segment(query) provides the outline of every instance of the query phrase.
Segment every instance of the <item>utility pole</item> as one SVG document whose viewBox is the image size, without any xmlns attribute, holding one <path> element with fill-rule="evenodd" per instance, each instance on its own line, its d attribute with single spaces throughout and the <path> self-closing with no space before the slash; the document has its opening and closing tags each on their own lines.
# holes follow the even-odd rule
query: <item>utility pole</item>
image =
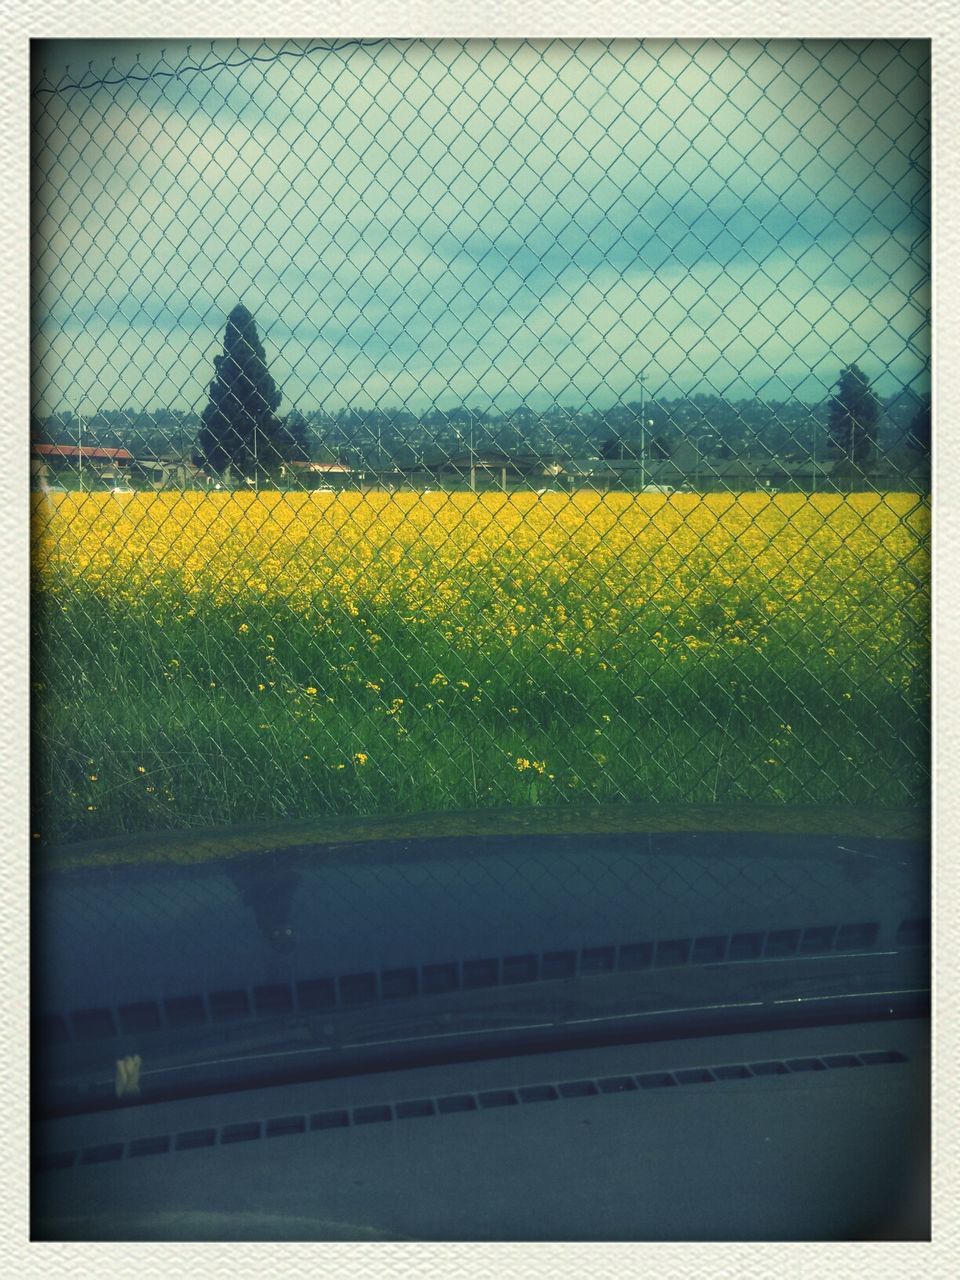
<svg viewBox="0 0 960 1280">
<path fill-rule="evenodd" d="M 79 488 L 82 493 L 83 490 L 83 456 L 82 427 L 82 414 L 78 405 L 77 413 L 78 435 L 78 460 L 79 482 Z"/>
<path fill-rule="evenodd" d="M 641 413 L 640 417 L 641 433 L 641 453 L 640 457 L 641 483 L 641 489 L 645 489 L 646 485 L 646 468 L 645 464 L 646 440 L 645 406 L 643 377 L 641 375 L 640 380 L 640 395 Z"/>
</svg>

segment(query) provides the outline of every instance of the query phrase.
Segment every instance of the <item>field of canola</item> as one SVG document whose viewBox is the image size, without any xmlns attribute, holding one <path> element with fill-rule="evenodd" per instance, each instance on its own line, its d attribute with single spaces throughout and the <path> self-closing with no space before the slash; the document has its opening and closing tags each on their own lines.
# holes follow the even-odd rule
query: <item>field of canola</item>
<svg viewBox="0 0 960 1280">
<path fill-rule="evenodd" d="M 34 513 L 34 786 L 37 838 L 53 840 L 321 814 L 404 813 L 520 804 L 603 803 L 924 804 L 928 787 L 929 503 L 912 495 L 386 494 L 388 493 L 36 494 Z"/>
</svg>

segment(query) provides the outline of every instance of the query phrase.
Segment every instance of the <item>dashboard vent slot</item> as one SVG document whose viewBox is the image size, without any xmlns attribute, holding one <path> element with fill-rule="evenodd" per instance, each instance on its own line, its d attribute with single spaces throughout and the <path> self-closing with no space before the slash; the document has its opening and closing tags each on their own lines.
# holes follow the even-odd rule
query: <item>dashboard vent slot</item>
<svg viewBox="0 0 960 1280">
<path fill-rule="evenodd" d="M 683 965 L 687 963 L 692 949 L 692 939 L 675 939 L 658 942 L 656 946 L 655 962 L 658 967 Z"/>
<path fill-rule="evenodd" d="M 226 1144 L 259 1140 L 261 1137 L 261 1122 L 248 1122 L 225 1126 L 220 1133 L 220 1144 Z"/>
<path fill-rule="evenodd" d="M 931 938 L 931 921 L 927 919 L 909 919 L 901 922 L 896 937 L 897 946 L 929 946 Z"/>
<path fill-rule="evenodd" d="M 321 1130 L 347 1127 L 350 1123 L 350 1117 L 348 1112 L 344 1110 L 338 1110 L 316 1113 L 310 1117 L 310 1130 Z"/>
<path fill-rule="evenodd" d="M 722 961 L 725 957 L 727 946 L 727 938 L 723 936 L 707 936 L 695 939 L 691 959 L 694 964 L 704 964 Z"/>
<path fill-rule="evenodd" d="M 580 973 L 584 975 L 605 974 L 613 972 L 615 968 L 616 952 L 616 947 L 594 947 L 585 949 L 581 955 Z"/>
<path fill-rule="evenodd" d="M 179 1151 L 205 1148 L 214 1146 L 216 1141 L 217 1133 L 215 1129 L 206 1129 L 182 1132 L 175 1137 L 175 1149 Z"/>
<path fill-rule="evenodd" d="M 302 1134 L 306 1132 L 306 1117 L 301 1115 L 275 1118 L 265 1122 L 265 1137 L 270 1138 Z"/>
<path fill-rule="evenodd" d="M 384 971 L 381 978 L 381 991 L 384 999 L 403 998 L 415 997 L 418 993 L 418 972 L 415 966 L 403 969 Z"/>
<path fill-rule="evenodd" d="M 481 1108 L 493 1108 L 518 1105 L 518 1098 L 515 1092 L 511 1090 L 496 1090 L 479 1093 L 478 1098 Z"/>
<path fill-rule="evenodd" d="M 416 1099 L 396 1104 L 395 1113 L 398 1119 L 433 1117 L 436 1113 L 436 1106 L 432 1099 Z"/>
<path fill-rule="evenodd" d="M 606 1094 L 633 1091 L 637 1089 L 637 1085 L 633 1077 L 626 1076 L 618 1077 L 603 1078 L 598 1081 L 598 1085 L 600 1092 Z"/>
<path fill-rule="evenodd" d="M 276 1015 L 291 1012 L 294 1006 L 293 993 L 291 987 L 286 984 L 272 984 L 254 987 L 253 993 L 256 1012 L 260 1015 Z"/>
<path fill-rule="evenodd" d="M 80 1164 L 86 1165 L 116 1161 L 122 1159 L 124 1154 L 124 1143 L 111 1143 L 85 1148 L 80 1153 Z"/>
<path fill-rule="evenodd" d="M 538 979 L 539 960 L 537 954 L 527 954 L 505 957 L 502 966 L 502 979 L 504 983 L 522 982 L 532 982 Z"/>
<path fill-rule="evenodd" d="M 353 1113 L 353 1124 L 358 1125 L 387 1122 L 393 1119 L 393 1112 L 390 1105 L 374 1105 L 356 1108 Z"/>
<path fill-rule="evenodd" d="M 716 1077 L 711 1070 L 704 1068 L 697 1068 L 693 1069 L 678 1070 L 673 1073 L 675 1078 L 680 1085 L 711 1083 L 715 1082 Z"/>
<path fill-rule="evenodd" d="M 544 1101 L 554 1101 L 559 1099 L 560 1095 L 557 1088 L 552 1085 L 536 1085 L 519 1088 L 517 1092 L 522 1103 L 532 1103 Z"/>
<path fill-rule="evenodd" d="M 789 1059 L 678 1068 L 630 1075 L 530 1084 L 517 1087 L 362 1105 L 351 1109 L 332 1109 L 308 1115 L 293 1115 L 228 1124 L 219 1130 L 211 1128 L 133 1139 L 128 1144 L 110 1143 L 69 1151 L 35 1153 L 35 1170 L 48 1173 L 131 1158 L 236 1144 L 277 1137 L 305 1135 L 414 1118 L 426 1118 L 568 1099 L 580 1099 L 617 1094 L 639 1095 L 642 1091 L 725 1082 L 742 1082 L 767 1077 L 905 1063 L 908 1059 L 898 1050 L 867 1050 L 798 1057 Z"/>
<path fill-rule="evenodd" d="M 677 1085 L 677 1081 L 671 1072 L 657 1072 L 655 1073 L 647 1073 L 637 1077 L 637 1081 L 641 1089 L 650 1089 L 668 1087 L 673 1087 Z"/>
<path fill-rule="evenodd" d="M 117 1032 L 112 1012 L 108 1007 L 82 1010 L 74 1013 L 71 1018 L 74 1034 L 77 1039 L 83 1041 L 115 1037 Z"/>
<path fill-rule="evenodd" d="M 168 1135 L 159 1136 L 133 1140 L 129 1145 L 128 1156 L 135 1157 L 164 1154 L 170 1151 L 172 1138 Z"/>
<path fill-rule="evenodd" d="M 561 1083 L 558 1087 L 561 1096 L 565 1098 L 573 1098 L 597 1095 L 599 1091 L 597 1085 L 591 1080 L 581 1080 Z"/>
<path fill-rule="evenodd" d="M 497 985 L 499 981 L 499 964 L 497 958 L 464 961 L 462 968 L 462 979 L 464 989 L 473 989 L 489 987 Z"/>
<path fill-rule="evenodd" d="M 541 977 L 546 980 L 566 979 L 575 976 L 577 963 L 577 954 L 574 950 L 548 952 L 544 954 L 541 966 Z"/>
<path fill-rule="evenodd" d="M 120 1005 L 118 1009 L 118 1021 L 122 1033 L 126 1034 L 133 1033 L 140 1034 L 153 1032 L 162 1029 L 162 1020 L 160 1010 L 157 1004 L 153 1000 Z"/>
<path fill-rule="evenodd" d="M 336 1008 L 492 987 L 499 985 L 608 975 L 658 967 L 754 962 L 838 951 L 868 950 L 879 943 L 880 924 L 863 921 L 829 925 L 625 943 L 469 959 L 390 969 L 299 979 L 292 985 L 284 983 L 183 995 L 158 1002 L 148 1000 L 74 1011 L 66 1018 L 57 1014 L 42 1015 L 35 1020 L 35 1034 L 47 1044 L 115 1038 L 120 1034 L 141 1034 L 251 1017 L 278 1017 L 298 1011 L 308 1013 Z M 904 920 L 895 936 L 899 947 L 929 944 L 929 920 Z"/>
<path fill-rule="evenodd" d="M 208 1003 L 211 1017 L 215 1022 L 248 1017 L 250 1013 L 250 1003 L 245 990 L 236 990 L 216 991 L 209 994 Z"/>
<path fill-rule="evenodd" d="M 378 994 L 377 981 L 377 975 L 373 972 L 344 975 L 340 978 L 338 983 L 341 1002 L 347 1005 L 375 1002 Z"/>
<path fill-rule="evenodd" d="M 463 1094 L 465 1095 L 453 1095 L 442 1097 L 437 1100 L 437 1109 L 439 1114 L 451 1114 L 477 1110 L 477 1103 L 473 1095 Z"/>
<path fill-rule="evenodd" d="M 205 1024 L 207 1017 L 203 998 L 199 995 L 190 995 L 171 998 L 164 1001 L 164 1008 L 168 1026 L 172 1028 L 190 1027 Z"/>
</svg>

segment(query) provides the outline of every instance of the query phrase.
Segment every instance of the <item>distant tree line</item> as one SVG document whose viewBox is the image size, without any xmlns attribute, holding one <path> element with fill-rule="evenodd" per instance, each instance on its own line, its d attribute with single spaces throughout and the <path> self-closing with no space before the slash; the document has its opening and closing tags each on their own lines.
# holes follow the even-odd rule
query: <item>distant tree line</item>
<svg viewBox="0 0 960 1280">
<path fill-rule="evenodd" d="M 799 401 L 755 400 L 729 401 L 710 393 L 645 402 L 633 401 L 603 410 L 584 410 L 555 405 L 539 412 L 522 405 L 507 411 L 491 411 L 459 406 L 416 413 L 400 407 L 356 407 L 334 410 L 293 408 L 284 419 L 286 438 L 283 447 L 291 459 L 333 461 L 373 466 L 411 463 L 426 455 L 466 453 L 470 450 L 495 449 L 562 458 L 593 456 L 639 457 L 642 447 L 649 458 L 668 457 L 683 439 L 700 440 L 701 451 L 710 456 L 796 457 L 827 449 L 834 458 L 846 451 L 841 417 L 836 436 L 831 435 L 829 399 L 814 405 Z M 69 411 L 33 420 L 34 441 L 76 445 L 81 437 L 85 446 L 126 448 L 141 457 L 192 457 L 202 424 L 198 413 L 161 407 L 150 409 L 104 409 L 81 419 Z M 930 452 L 930 402 L 903 391 L 880 404 L 869 446 L 884 451 L 901 447 Z M 864 447 L 857 435 L 858 457 Z"/>
<path fill-rule="evenodd" d="M 34 441 L 127 449 L 140 458 L 191 459 L 210 474 L 262 478 L 286 462 L 323 461 L 376 470 L 489 451 L 563 459 L 591 457 L 656 460 L 669 457 L 685 439 L 706 457 L 792 460 L 813 455 L 863 468 L 875 455 L 903 449 L 926 455 L 930 448 L 930 401 L 905 389 L 883 402 L 874 394 L 867 377 L 855 363 L 841 370 L 834 394 L 818 403 L 757 398 L 732 401 L 710 393 L 631 399 L 600 410 L 553 405 L 540 412 L 523 403 L 506 412 L 458 405 L 416 413 L 401 406 L 292 409 L 280 417 L 281 392 L 268 371 L 266 355 L 250 311 L 238 304 L 227 319 L 222 353 L 216 357 L 206 406 L 201 414 L 179 410 L 103 410 L 79 420 L 74 413 L 56 414 L 32 422 Z"/>
</svg>

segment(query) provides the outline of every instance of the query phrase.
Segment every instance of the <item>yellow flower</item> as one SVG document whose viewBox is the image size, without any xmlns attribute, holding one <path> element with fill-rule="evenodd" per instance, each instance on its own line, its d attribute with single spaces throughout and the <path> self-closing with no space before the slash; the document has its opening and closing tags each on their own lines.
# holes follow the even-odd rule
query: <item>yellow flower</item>
<svg viewBox="0 0 960 1280">
<path fill-rule="evenodd" d="M 369 757 L 366 753 L 362 752 L 354 753 L 353 760 L 359 766 L 364 766 L 367 762 Z"/>
<path fill-rule="evenodd" d="M 313 686 L 309 686 L 305 688 L 305 693 L 309 696 L 316 696 L 318 692 L 317 688 Z"/>
</svg>

